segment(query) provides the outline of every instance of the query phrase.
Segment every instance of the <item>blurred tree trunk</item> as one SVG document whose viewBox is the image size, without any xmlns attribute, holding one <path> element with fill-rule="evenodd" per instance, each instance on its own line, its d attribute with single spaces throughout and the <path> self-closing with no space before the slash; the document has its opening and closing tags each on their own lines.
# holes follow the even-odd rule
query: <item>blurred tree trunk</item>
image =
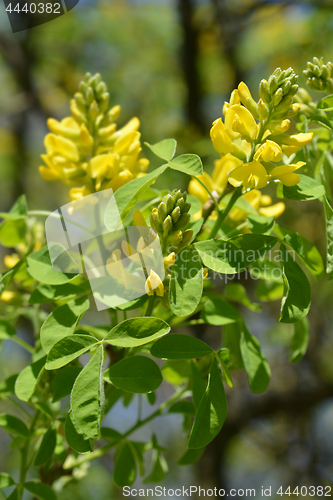
<svg viewBox="0 0 333 500">
<path fill-rule="evenodd" d="M 186 114 L 189 123 L 202 132 L 205 130 L 200 107 L 202 95 L 202 91 L 200 77 L 198 70 L 198 32 L 193 23 L 194 5 L 192 0 L 178 0 L 178 6 L 180 17 L 181 25 L 183 32 L 183 43 L 181 49 L 181 63 L 187 90 Z"/>
</svg>

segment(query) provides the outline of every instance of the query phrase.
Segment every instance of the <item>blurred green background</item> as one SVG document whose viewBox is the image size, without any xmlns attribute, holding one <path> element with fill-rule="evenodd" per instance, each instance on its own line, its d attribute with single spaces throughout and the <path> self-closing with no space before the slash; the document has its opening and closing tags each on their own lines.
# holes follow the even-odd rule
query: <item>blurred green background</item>
<svg viewBox="0 0 333 500">
<path fill-rule="evenodd" d="M 299 84 L 306 86 L 302 71 L 313 56 L 333 60 L 333 0 L 296 1 L 262 0 L 82 0 L 71 12 L 47 24 L 12 35 L 3 3 L 0 9 L 0 211 L 7 211 L 20 194 L 26 193 L 30 209 L 54 209 L 68 201 L 68 189 L 60 183 L 45 183 L 38 172 L 48 116 L 60 119 L 69 115 L 69 100 L 86 72 L 99 72 L 108 86 L 112 104 L 120 104 L 123 110 L 117 124 L 123 125 L 133 116 L 138 116 L 141 122 L 142 141 L 153 143 L 168 137 L 176 137 L 179 152 L 198 153 L 202 158 L 206 169 L 209 173 L 217 156 L 208 137 L 212 121 L 220 116 L 223 103 L 241 80 L 246 82 L 257 100 L 259 82 L 280 65 L 284 70 L 291 65 L 300 76 Z M 310 312 L 311 340 L 308 355 L 297 365 L 288 364 L 288 351 L 292 330 L 288 325 L 277 324 L 279 302 L 263 304 L 264 314 L 245 312 L 251 332 L 259 337 L 272 368 L 272 383 L 264 395 L 251 395 L 243 373 L 234 375 L 235 386 L 228 394 L 229 409 L 227 419 L 220 435 L 208 448 L 198 464 L 184 469 L 176 464 L 185 449 L 185 438 L 181 430 L 181 416 L 173 415 L 156 422 L 135 437 L 140 440 L 150 436 L 152 431 L 161 434 L 161 443 L 169 447 L 170 474 L 162 485 L 172 488 L 196 483 L 202 487 L 239 488 L 255 488 L 260 499 L 261 486 L 272 487 L 272 495 L 279 487 L 327 484 L 333 484 L 333 324 L 332 285 L 323 281 L 313 284 L 313 304 Z M 92 465 L 82 483 L 73 481 L 61 495 L 64 500 L 123 498 L 121 492 L 115 489 L 110 478 L 114 463 L 111 455 Z M 290 202 L 280 222 L 299 231 L 324 252 L 324 219 L 320 202 Z M 0 379 L 23 368 L 28 361 L 24 353 L 5 344 L 0 357 Z M 121 431 L 130 426 L 137 408 L 135 397 L 128 409 L 116 404 L 108 417 L 108 424 Z M 17 469 L 17 452 L 11 451 L 5 433 L 0 432 L 0 470 L 9 472 Z M 188 177 L 170 171 L 158 184 L 164 188 L 187 188 Z M 220 340 L 220 328 L 211 327 L 204 332 L 193 330 L 195 334 L 214 345 Z M 143 145 L 143 152 L 151 161 L 151 169 L 159 164 Z M 91 321 L 104 322 L 102 317 L 92 313 Z M 22 336 L 29 338 L 29 332 L 22 328 Z M 246 285 L 251 290 L 254 284 L 247 280 Z"/>
</svg>

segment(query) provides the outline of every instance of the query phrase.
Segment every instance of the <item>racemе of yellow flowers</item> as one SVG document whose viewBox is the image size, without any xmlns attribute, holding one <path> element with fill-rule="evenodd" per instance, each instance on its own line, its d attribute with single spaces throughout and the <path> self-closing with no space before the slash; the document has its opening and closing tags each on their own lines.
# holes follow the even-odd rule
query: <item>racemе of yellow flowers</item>
<svg viewBox="0 0 333 500">
<path fill-rule="evenodd" d="M 313 133 L 299 133 L 291 136 L 286 133 L 290 126 L 290 117 L 298 113 L 300 105 L 293 102 L 293 97 L 297 91 L 297 78 L 292 69 L 282 71 L 279 67 L 271 76 L 269 81 L 262 80 L 259 87 L 260 99 L 258 103 L 254 101 L 248 88 L 244 82 L 239 83 L 238 88 L 231 93 L 230 102 L 225 102 L 223 109 L 224 122 L 221 117 L 214 121 L 210 134 L 215 149 L 228 161 L 221 162 L 220 170 L 216 165 L 214 173 L 215 178 L 226 178 L 234 187 L 243 186 L 245 190 L 251 188 L 262 189 L 272 179 L 277 179 L 287 186 L 296 185 L 301 179 L 295 171 L 303 166 L 304 162 L 291 163 L 283 162 L 284 158 L 289 157 L 312 140 Z M 228 171 L 225 171 L 227 165 Z"/>
<path fill-rule="evenodd" d="M 109 96 L 105 85 L 98 74 L 93 77 L 88 73 L 79 86 L 79 90 L 71 101 L 71 117 L 67 117 L 60 121 L 51 118 L 46 121 L 51 133 L 47 134 L 44 141 L 46 153 L 41 156 L 45 164 L 39 170 L 43 178 L 48 181 L 60 180 L 64 183 L 73 186 L 70 190 L 70 199 L 74 200 L 101 190 L 111 188 L 115 191 L 120 187 L 133 179 L 144 175 L 150 162 L 145 158 L 139 158 L 141 148 L 139 127 L 140 123 L 138 118 L 133 118 L 122 128 L 118 130 L 115 121 L 120 113 L 120 106 L 115 106 L 108 110 Z"/>
</svg>

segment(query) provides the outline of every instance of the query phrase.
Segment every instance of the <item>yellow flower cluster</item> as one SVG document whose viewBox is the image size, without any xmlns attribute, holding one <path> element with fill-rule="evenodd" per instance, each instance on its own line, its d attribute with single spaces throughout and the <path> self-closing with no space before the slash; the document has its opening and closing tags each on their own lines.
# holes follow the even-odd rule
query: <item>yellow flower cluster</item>
<svg viewBox="0 0 333 500">
<path fill-rule="evenodd" d="M 93 77 L 88 74 L 80 85 L 80 92 L 76 93 L 71 103 L 71 117 L 67 117 L 60 121 L 50 118 L 47 123 L 51 133 L 47 134 L 44 142 L 46 153 L 41 156 L 45 164 L 39 170 L 43 178 L 48 181 L 60 180 L 64 183 L 73 186 L 70 191 L 71 201 L 101 190 L 111 188 L 115 191 L 120 187 L 133 179 L 144 175 L 150 162 L 145 158 L 139 158 L 141 148 L 139 127 L 140 123 L 138 118 L 133 118 L 122 128 L 118 130 L 115 122 L 120 113 L 120 106 L 114 106 L 107 112 L 109 95 L 106 91 L 106 87 L 98 74 Z"/>
<path fill-rule="evenodd" d="M 278 108 L 280 103 L 268 106 L 261 98 L 257 104 L 253 99 L 248 88 L 245 83 L 241 82 L 238 87 L 232 92 L 229 103 L 225 103 L 223 109 L 224 121 L 220 118 L 214 121 L 210 134 L 215 149 L 222 155 L 229 155 L 228 161 L 231 168 L 233 165 L 230 156 L 234 158 L 234 167 L 229 170 L 227 177 L 229 183 L 236 187 L 243 185 L 245 189 L 254 188 L 259 189 L 265 187 L 270 179 L 276 178 L 289 187 L 295 185 L 300 181 L 300 177 L 294 172 L 302 166 L 305 162 L 298 162 L 294 164 L 283 164 L 277 166 L 273 163 L 280 163 L 283 159 L 283 154 L 288 157 L 312 140 L 313 133 L 301 133 L 294 135 L 285 134 L 289 128 L 291 122 L 288 118 L 299 111 L 299 104 L 290 104 L 287 100 L 287 108 L 285 113 Z M 283 99 L 283 93 L 280 87 L 280 95 Z M 277 97 L 275 103 L 279 102 Z M 274 119 L 279 115 L 279 119 Z"/>
<path fill-rule="evenodd" d="M 263 195 L 260 190 L 254 189 L 244 194 L 241 198 L 245 199 L 258 213 L 258 214 L 263 216 L 270 217 L 275 216 L 273 217 L 277 218 L 282 215 L 285 209 L 285 205 L 283 202 L 279 202 L 273 205 L 272 204 L 272 198 L 267 195 Z M 233 207 L 230 211 L 228 215 L 228 220 L 235 226 L 245 221 L 249 212 L 236 207 Z M 250 231 L 247 227 L 245 231 Z"/>
</svg>

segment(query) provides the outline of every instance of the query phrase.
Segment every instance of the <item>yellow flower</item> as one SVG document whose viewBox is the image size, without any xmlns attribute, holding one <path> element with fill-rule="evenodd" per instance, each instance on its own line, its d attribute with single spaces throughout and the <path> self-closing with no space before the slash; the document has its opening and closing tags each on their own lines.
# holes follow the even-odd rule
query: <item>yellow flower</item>
<svg viewBox="0 0 333 500">
<path fill-rule="evenodd" d="M 294 171 L 302 167 L 306 163 L 301 161 L 300 161 L 295 164 L 277 166 L 269 173 L 269 178 L 276 178 L 280 180 L 284 185 L 289 186 L 293 186 L 299 183 L 300 179 L 299 175 L 294 173 Z"/>
<path fill-rule="evenodd" d="M 152 294 L 153 296 L 156 291 L 156 295 L 159 296 L 163 297 L 164 293 L 164 286 L 159 276 L 151 269 L 150 274 L 146 281 L 145 286 L 145 290 L 147 294 L 151 296 Z"/>
<path fill-rule="evenodd" d="M 253 116 L 250 111 L 243 106 L 239 104 L 234 105 L 230 106 L 226 113 L 225 118 L 225 128 L 226 132 L 231 139 L 243 138 L 249 142 L 255 140 L 257 136 L 258 131 L 258 127 L 256 122 Z"/>
<path fill-rule="evenodd" d="M 229 182 L 235 187 L 243 185 L 245 189 L 252 188 L 260 189 L 266 186 L 268 178 L 266 170 L 260 162 L 254 160 L 249 163 L 245 163 L 231 171 L 228 177 Z"/>
<path fill-rule="evenodd" d="M 265 142 L 259 147 L 254 156 L 254 160 L 255 160 L 259 161 L 261 157 L 263 161 L 268 162 L 273 161 L 278 162 L 282 160 L 282 151 L 280 146 L 274 142 L 270 140 L 268 140 Z"/>
<path fill-rule="evenodd" d="M 283 152 L 287 157 L 291 156 L 293 154 L 298 152 L 301 147 L 310 143 L 313 137 L 313 132 L 309 133 L 301 133 L 289 136 L 285 134 L 282 134 L 274 137 L 274 140 L 280 144 Z"/>
<path fill-rule="evenodd" d="M 213 125 L 210 131 L 211 140 L 212 140 L 215 150 L 221 154 L 226 154 L 232 152 L 234 147 L 231 137 L 227 134 L 226 128 L 221 118 L 219 118 L 213 122 Z"/>
<path fill-rule="evenodd" d="M 20 256 L 16 253 L 14 253 L 10 255 L 6 255 L 4 258 L 4 262 L 5 266 L 9 269 L 13 268 L 20 260 Z"/>
<path fill-rule="evenodd" d="M 244 194 L 241 197 L 251 204 L 254 209 L 261 215 L 269 217 L 273 216 L 276 218 L 280 216 L 285 211 L 285 206 L 283 202 L 279 202 L 276 204 L 272 205 L 272 200 L 270 196 L 266 195 L 262 195 L 261 191 L 254 189 Z M 237 225 L 246 220 L 248 213 L 246 211 L 233 207 L 230 211 L 228 215 L 228 219 L 234 223 L 232 224 Z M 246 232 L 250 229 L 245 228 Z"/>
<path fill-rule="evenodd" d="M 205 172 L 200 176 L 198 177 L 207 187 L 211 192 L 216 191 L 220 195 L 223 193 L 227 185 L 228 179 L 228 174 L 235 168 L 242 164 L 242 161 L 230 154 L 228 154 L 214 161 L 214 170 L 211 176 Z M 189 184 L 188 188 L 188 192 L 199 199 L 203 206 L 208 201 L 209 197 L 208 193 L 200 183 L 196 179 L 192 179 Z"/>
</svg>

